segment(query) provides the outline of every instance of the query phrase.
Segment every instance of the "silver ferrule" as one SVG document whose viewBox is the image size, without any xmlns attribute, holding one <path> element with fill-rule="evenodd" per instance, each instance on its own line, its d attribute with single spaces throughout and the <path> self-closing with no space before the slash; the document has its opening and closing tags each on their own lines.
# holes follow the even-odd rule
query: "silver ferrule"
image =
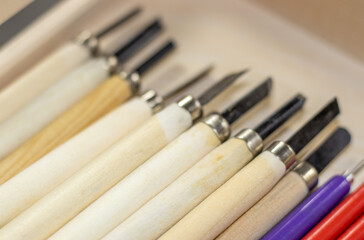
<svg viewBox="0 0 364 240">
<path fill-rule="evenodd" d="M 161 110 L 164 106 L 164 102 L 163 97 L 160 96 L 156 91 L 152 90 L 149 90 L 140 96 L 148 105 L 152 110 L 154 114 L 155 113 Z"/>
<path fill-rule="evenodd" d="M 224 142 L 230 135 L 230 126 L 226 119 L 221 116 L 220 114 L 216 113 L 211 113 L 202 120 L 202 122 L 209 126 L 213 131 L 216 135 L 220 141 L 220 142 Z"/>
<path fill-rule="evenodd" d="M 177 103 L 179 107 L 186 109 L 191 115 L 193 121 L 195 121 L 202 117 L 203 115 L 203 111 L 202 106 L 198 100 L 192 96 L 190 95 L 188 95 L 178 101 Z"/>
<path fill-rule="evenodd" d="M 263 141 L 259 134 L 253 130 L 251 129 L 244 129 L 238 133 L 238 134 L 234 137 L 244 141 L 245 141 L 249 149 L 253 155 L 254 156 L 258 155 L 262 150 L 263 148 Z"/>
<path fill-rule="evenodd" d="M 127 73 L 123 71 L 119 73 L 119 76 L 123 79 L 124 79 L 129 83 L 131 91 L 132 91 L 133 95 L 137 94 L 139 92 L 141 83 L 141 79 L 139 74 L 135 72 L 133 73 L 127 74 Z"/>
<path fill-rule="evenodd" d="M 109 57 L 105 57 L 106 62 L 105 67 L 106 71 L 108 71 L 110 75 L 116 72 L 117 67 L 118 65 L 118 61 L 116 57 L 114 56 L 107 56 Z"/>
<path fill-rule="evenodd" d="M 91 32 L 87 31 L 82 31 L 74 40 L 74 42 L 77 44 L 82 45 L 89 49 L 89 50 L 93 55 L 97 55 L 98 54 L 99 46 L 99 42 L 98 40 Z"/>
<path fill-rule="evenodd" d="M 348 182 L 352 183 L 354 180 L 354 173 L 353 173 L 350 171 L 346 171 L 341 174 L 345 177 Z"/>
<path fill-rule="evenodd" d="M 293 163 L 294 165 L 295 159 L 295 153 L 291 147 L 287 144 L 282 141 L 276 141 L 272 143 L 266 150 L 274 154 L 275 155 L 285 164 L 287 170 Z"/>
<path fill-rule="evenodd" d="M 292 170 L 295 172 L 302 178 L 306 185 L 309 190 L 311 190 L 317 185 L 318 181 L 318 173 L 316 169 L 310 164 L 304 161 L 300 163 Z"/>
</svg>

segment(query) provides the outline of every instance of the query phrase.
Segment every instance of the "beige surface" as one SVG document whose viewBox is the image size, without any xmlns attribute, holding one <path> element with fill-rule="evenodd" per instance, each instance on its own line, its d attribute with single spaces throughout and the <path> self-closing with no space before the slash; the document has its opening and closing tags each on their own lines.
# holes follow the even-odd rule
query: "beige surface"
<svg viewBox="0 0 364 240">
<path fill-rule="evenodd" d="M 248 67 L 252 70 L 228 91 L 213 101 L 207 109 L 221 109 L 234 99 L 242 95 L 267 76 L 273 76 L 274 83 L 271 97 L 262 107 L 248 118 L 244 118 L 235 125 L 235 132 L 244 127 L 253 127 L 270 112 L 296 93 L 300 92 L 308 98 L 302 114 L 289 124 L 285 132 L 277 137 L 283 140 L 296 130 L 334 96 L 338 96 L 342 112 L 337 122 L 349 129 L 352 134 L 352 143 L 345 152 L 321 173 L 320 185 L 334 174 L 341 173 L 352 166 L 364 157 L 364 129 L 363 125 L 364 109 L 361 105 L 364 100 L 363 94 L 364 88 L 364 68 L 362 64 L 341 50 L 284 19 L 278 17 L 271 12 L 262 9 L 250 2 L 233 0 L 221 1 L 216 0 L 184 1 L 151 0 L 142 2 L 146 10 L 159 13 L 166 22 L 169 35 L 174 36 L 178 42 L 179 48 L 174 58 L 166 62 L 163 66 L 144 78 L 145 88 L 150 86 L 164 88 L 166 84 L 158 83 L 158 77 L 177 63 L 181 63 L 184 69 L 195 69 L 195 66 L 213 62 L 217 69 L 212 73 L 213 77 L 199 84 L 191 92 L 198 93 L 208 87 L 209 81 L 216 80 L 229 71 L 235 71 Z M 364 170 L 358 174 L 353 184 L 354 189 L 364 180 Z"/>
<path fill-rule="evenodd" d="M 171 183 L 179 176 L 214 148 L 221 143 L 211 128 L 204 123 L 201 122 L 186 131 L 134 171 L 108 191 L 91 205 L 68 223 L 54 235 L 49 239 L 84 239 L 86 240 L 99 239 L 105 235 L 118 225 L 129 216 Z"/>
<path fill-rule="evenodd" d="M 295 172 L 290 172 L 280 180 L 276 186 L 266 195 L 244 214 L 240 217 L 216 239 L 223 240 L 237 240 L 241 239 L 248 240 L 258 240 L 273 227 L 287 214 L 303 200 L 308 195 L 308 189 L 302 178 Z"/>
<path fill-rule="evenodd" d="M 251 207 L 273 187 L 283 175 L 286 169 L 282 161 L 270 152 L 265 151 L 258 156 L 202 202 L 190 212 L 159 239 L 165 239 L 173 240 L 182 239 L 197 240 L 214 239 L 240 216 Z"/>
<path fill-rule="evenodd" d="M 0 0 L 0 7 L 1 5 L 0 12 L 0 25 L 22 9 L 32 2 L 34 1 L 32 0 L 19 0 L 15 1 L 11 0 Z"/>
<path fill-rule="evenodd" d="M 161 192 L 108 234 L 104 239 L 121 239 L 125 240 L 152 239 L 156 239 L 166 231 L 210 194 L 225 182 L 251 160 L 252 155 L 244 141 L 232 138 L 209 153 L 199 161 L 192 167 Z"/>
<path fill-rule="evenodd" d="M 128 82 L 118 76 L 114 76 L 104 82 L 84 98 L 79 101 L 22 145 L 4 159 L 0 161 L 0 185 L 54 149 L 74 136 L 100 118 L 123 103 L 133 95 Z"/>
<path fill-rule="evenodd" d="M 0 149 L 0 159 L 2 159 L 20 146 L 29 139 L 35 135 L 74 104 L 88 94 L 108 78 L 109 74 L 106 68 L 106 63 L 104 58 L 94 58 L 64 77 L 55 84 L 46 90 L 29 104 L 14 115 L 2 123 L 0 123 L 0 145 L 2 146 Z"/>
<path fill-rule="evenodd" d="M 152 116 L 152 111 L 145 101 L 139 98 L 134 98 L 119 107 L 68 141 L 45 156 L 35 163 L 0 186 L 0 222 L 0 226 L 5 224 L 53 189 L 114 143 L 139 126 Z"/>
<path fill-rule="evenodd" d="M 87 59 L 90 58 L 90 52 L 84 47 L 74 43 L 69 43 L 64 45 L 38 63 L 37 65 L 31 68 L 10 84 L 7 87 L 0 91 L 0 122 L 2 122 L 14 114 L 44 91 L 58 80 L 59 80 L 65 75 L 74 69 Z"/>
<path fill-rule="evenodd" d="M 189 113 L 175 104 L 173 104 L 152 117 L 147 122 L 124 138 L 117 142 L 48 194 L 18 216 L 0 230 L 0 239 L 26 239 L 31 240 L 42 239 L 48 237 L 56 231 L 104 193 L 150 157 L 161 149 L 185 130 L 192 125 L 192 120 Z M 175 118 L 169 118 L 172 114 Z"/>
</svg>

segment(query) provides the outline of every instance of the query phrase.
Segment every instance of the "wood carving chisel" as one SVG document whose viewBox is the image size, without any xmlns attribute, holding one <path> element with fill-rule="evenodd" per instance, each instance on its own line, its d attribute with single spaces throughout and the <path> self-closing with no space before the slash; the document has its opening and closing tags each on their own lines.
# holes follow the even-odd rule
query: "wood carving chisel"
<svg viewBox="0 0 364 240">
<path fill-rule="evenodd" d="M 60 146 L 0 186 L 0 226 L 4 225 L 53 189 L 114 143 L 145 122 L 155 113 L 161 110 L 164 106 L 163 98 L 167 98 L 177 91 L 182 90 L 201 79 L 209 73 L 212 68 L 208 68 L 171 91 L 162 95 L 157 94 L 155 90 L 150 90 L 140 96 L 135 97 L 108 114 L 65 143 Z"/>
<path fill-rule="evenodd" d="M 364 214 L 362 214 L 353 224 L 349 226 L 349 227 L 337 240 L 360 240 L 364 239 L 364 230 L 363 232 L 364 226 Z"/>
<path fill-rule="evenodd" d="M 238 138 L 240 134 L 229 140 L 213 150 L 204 157 L 161 192 L 123 222 L 105 237 L 107 239 L 156 239 L 196 206 L 205 198 L 227 180 L 251 159 L 255 153 L 261 149 L 262 145 L 262 140 L 258 133 L 251 129 L 243 131 L 251 133 Z M 304 99 L 299 95 L 286 104 L 273 115 L 262 122 L 257 128 L 268 135 L 281 125 L 303 106 Z M 233 118 L 255 98 L 259 98 L 260 91 L 265 92 L 264 88 L 268 87 L 263 85 L 259 87 L 248 95 L 245 102 L 238 106 L 229 109 L 222 114 L 227 119 Z"/>
<path fill-rule="evenodd" d="M 57 117 L 78 101 L 84 97 L 107 79 L 115 70 L 118 65 L 123 63 L 127 60 L 154 38 L 157 34 L 161 32 L 162 27 L 158 19 L 148 26 L 116 52 L 114 56 L 93 58 L 65 76 L 55 84 L 53 85 L 15 114 L 0 124 L 0 157 L 2 159 L 50 123 Z"/>
<path fill-rule="evenodd" d="M 200 240 L 205 239 L 214 239 L 222 232 L 273 188 L 273 187 L 295 161 L 295 154 L 297 154 L 325 127 L 339 114 L 339 107 L 335 98 L 322 110 L 289 139 L 286 143 L 282 141 L 275 141 L 263 152 L 259 155 L 203 201 L 183 218 L 166 233 L 161 239 L 196 239 Z"/>
<path fill-rule="evenodd" d="M 286 174 L 277 184 L 273 189 L 222 233 L 217 239 L 222 240 L 230 240 L 237 239 L 252 240 L 259 239 L 273 227 L 306 197 L 312 189 L 316 187 L 318 180 L 318 174 L 350 143 L 350 134 L 345 128 L 339 128 L 331 135 L 327 139 L 321 146 L 304 161 L 297 166 L 291 171 Z"/>
<path fill-rule="evenodd" d="M 123 103 L 129 99 L 133 95 L 138 93 L 128 81 L 116 76 L 107 80 L 85 97 L 67 110 L 52 122 L 11 153 L 0 162 L 0 184 L 1 184 L 45 155 L 49 152 L 77 134 L 104 115 Z M 137 76 L 139 80 L 145 73 L 158 63 L 175 48 L 174 42 L 169 41 L 149 57 L 134 70 L 130 75 Z"/>
<path fill-rule="evenodd" d="M 361 186 L 347 197 L 321 221 L 302 239 L 304 240 L 331 240 L 336 239 L 358 218 L 364 213 L 364 183 Z"/>
<path fill-rule="evenodd" d="M 349 192 L 351 183 L 354 178 L 354 174 L 358 172 L 364 165 L 364 159 L 350 171 L 346 171 L 343 175 L 337 175 L 328 180 L 324 185 L 319 188 L 294 209 L 272 229 L 261 239 L 267 240 L 269 239 L 284 240 L 299 240 L 324 217 L 337 205 L 338 205 Z"/>
<path fill-rule="evenodd" d="M 82 239 L 99 239 L 110 231 L 172 182 L 180 175 L 188 169 L 205 155 L 228 138 L 230 134 L 230 125 L 267 96 L 270 92 L 271 88 L 271 80 L 270 78 L 253 91 L 228 108 L 229 113 L 234 112 L 234 117 L 225 119 L 224 114 L 214 113 L 208 115 L 201 121 L 182 134 L 163 149 L 127 176 L 127 177 L 117 184 L 95 202 L 67 224 L 49 239 L 69 239 L 73 238 Z"/>
<path fill-rule="evenodd" d="M 88 31 L 84 31 L 71 42 L 65 44 L 53 52 L 19 77 L 10 85 L 1 91 L 0 96 L 0 122 L 4 121 L 23 107 L 34 98 L 68 73 L 75 69 L 87 60 L 98 54 L 98 43 L 99 39 L 106 35 L 117 27 L 127 22 L 139 13 L 142 9 L 136 8 L 100 32 L 94 35 Z"/>
<path fill-rule="evenodd" d="M 48 237 L 70 220 L 114 185 L 164 147 L 175 138 L 190 127 L 194 121 L 202 117 L 202 106 L 206 104 L 230 85 L 240 76 L 246 71 L 241 72 L 229 75 L 215 84 L 206 91 L 198 98 L 188 95 L 177 102 L 170 105 L 152 117 L 141 126 L 133 131 L 110 147 L 37 202 L 32 206 L 23 212 L 2 228 L 0 235 L 0 239 L 3 237 L 13 239 L 36 239 Z"/>
</svg>

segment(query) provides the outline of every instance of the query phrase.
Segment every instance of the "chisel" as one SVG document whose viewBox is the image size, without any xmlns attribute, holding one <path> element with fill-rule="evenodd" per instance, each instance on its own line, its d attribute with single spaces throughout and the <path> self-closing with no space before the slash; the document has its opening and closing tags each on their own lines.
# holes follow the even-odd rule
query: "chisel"
<svg viewBox="0 0 364 240">
<path fill-rule="evenodd" d="M 79 66 L 88 59 L 92 58 L 98 51 L 98 40 L 119 26 L 127 22 L 139 13 L 142 9 L 136 8 L 97 34 L 93 35 L 88 31 L 82 32 L 75 40 L 64 45 L 59 48 L 45 58 L 18 78 L 10 85 L 3 90 L 0 95 L 0 122 L 4 121 L 13 114 L 23 107 L 30 101 L 53 84 L 62 77 Z"/>
<path fill-rule="evenodd" d="M 74 136 L 101 117 L 121 104 L 130 98 L 136 91 L 131 92 L 129 84 L 118 77 L 112 77 L 103 83 L 84 98 L 75 104 L 52 122 L 32 137 L 0 162 L 0 184 L 1 184 L 42 157 L 55 148 Z M 173 42 L 169 41 L 148 58 L 133 71 L 130 75 L 137 75 L 139 78 L 161 60 L 176 47 Z"/>
<path fill-rule="evenodd" d="M 241 72 L 229 75 L 218 82 L 211 87 L 198 98 L 188 95 L 177 102 L 170 105 L 152 117 L 142 125 L 117 142 L 90 162 L 53 190 L 2 228 L 0 232 L 0 238 L 11 239 L 34 239 L 45 238 L 52 234 L 81 211 L 136 168 L 160 150 L 175 138 L 190 127 L 195 120 L 199 119 L 202 115 L 202 105 L 206 104 L 230 85 L 240 76 L 245 72 Z"/>
<path fill-rule="evenodd" d="M 214 239 L 240 216 L 244 213 L 265 195 L 278 181 L 295 161 L 295 154 L 299 153 L 317 134 L 339 114 L 339 107 L 335 98 L 322 110 L 285 143 L 282 141 L 275 141 L 263 152 L 209 196 L 183 218 L 166 233 L 161 239 L 196 239 L 200 240 L 205 239 Z"/>
<path fill-rule="evenodd" d="M 166 231 L 210 194 L 227 180 L 250 160 L 262 149 L 262 139 L 260 135 L 264 138 L 274 131 L 302 107 L 304 100 L 302 96 L 296 96 L 275 113 L 259 125 L 256 129 L 260 129 L 258 133 L 251 129 L 242 131 L 249 134 L 238 135 L 213 150 L 205 156 L 192 167 L 156 196 L 123 222 L 105 237 L 107 239 L 155 239 Z M 229 109 L 222 115 L 230 119 L 226 116 L 235 116 L 239 111 L 239 107 Z M 250 101 L 249 98 L 256 98 L 257 96 L 251 95 L 246 100 Z"/>
<path fill-rule="evenodd" d="M 238 239 L 251 240 L 259 239 L 273 227 L 308 195 L 310 191 L 317 185 L 318 179 L 318 175 L 331 161 L 334 158 L 350 143 L 350 135 L 345 128 L 339 128 L 312 154 L 307 159 L 285 175 L 277 184 L 273 189 L 222 233 L 217 239 L 222 240 L 231 240 Z"/>
<path fill-rule="evenodd" d="M 230 125 L 246 112 L 267 96 L 271 89 L 271 78 L 227 109 L 230 112 L 234 111 L 234 118 L 224 119 L 224 114 L 212 113 L 178 137 L 163 149 L 131 173 L 124 179 L 112 188 L 95 202 L 72 220 L 54 235 L 49 239 L 98 239 L 106 234 L 172 182 L 180 175 L 188 169 L 206 154 L 216 147 L 228 138 L 230 134 Z M 145 183 L 154 183 L 149 185 Z"/>
<path fill-rule="evenodd" d="M 349 228 L 336 240 L 360 240 L 364 239 L 364 230 L 363 232 L 364 226 L 364 214 L 362 214 L 353 224 L 349 226 Z"/>
<path fill-rule="evenodd" d="M 107 57 L 99 57 L 88 61 L 58 81 L 35 99 L 15 114 L 2 123 L 0 125 L 0 159 L 5 157 L 47 125 L 74 104 L 81 99 L 107 79 L 110 74 L 115 71 L 116 66 L 123 63 L 132 56 L 156 36 L 163 29 L 158 19 L 153 22 L 119 50 L 115 54 L 115 56 Z M 128 94 L 127 90 L 130 82 L 130 89 L 137 85 L 133 83 L 134 76 L 128 82 L 114 74 L 114 77 L 124 82 L 124 89 L 120 86 L 117 90 L 122 89 L 124 94 Z M 132 91 L 129 90 L 129 96 Z"/>
<path fill-rule="evenodd" d="M 300 239 L 339 203 L 350 191 L 350 185 L 354 178 L 354 174 L 360 170 L 364 165 L 364 159 L 357 165 L 356 165 L 352 171 L 347 171 L 342 175 L 338 175 L 334 176 L 307 198 L 293 210 L 282 220 L 261 239 L 265 240 L 272 239 L 282 240 L 287 239 L 291 240 Z"/>
<path fill-rule="evenodd" d="M 360 187 L 346 198 L 321 221 L 302 239 L 304 240 L 329 240 L 336 239 L 362 214 L 364 213 L 364 183 Z"/>
<path fill-rule="evenodd" d="M 209 67 L 183 84 L 166 93 L 161 96 L 155 90 L 149 90 L 139 97 L 135 97 L 102 118 L 83 131 L 12 178 L 0 186 L 0 227 L 4 225 L 20 213 L 42 197 L 77 171 L 99 154 L 105 150 L 114 143 L 139 126 L 155 113 L 162 109 L 164 104 L 163 100 L 175 93 L 182 90 L 206 76 L 213 69 Z"/>
</svg>

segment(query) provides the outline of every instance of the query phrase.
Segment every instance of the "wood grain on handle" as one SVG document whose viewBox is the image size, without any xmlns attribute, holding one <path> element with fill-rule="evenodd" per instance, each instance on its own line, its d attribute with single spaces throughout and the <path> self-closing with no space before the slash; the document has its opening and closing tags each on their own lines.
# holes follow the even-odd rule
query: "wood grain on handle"
<svg viewBox="0 0 364 240">
<path fill-rule="evenodd" d="M 53 121 L 64 112 L 92 91 L 109 77 L 109 73 L 106 67 L 107 65 L 105 58 L 95 58 L 88 61 L 73 71 L 62 78 L 27 105 L 15 114 L 0 124 L 0 160 L 5 157 L 28 140 Z"/>
<path fill-rule="evenodd" d="M 303 180 L 295 171 L 288 173 L 285 177 L 281 179 L 275 187 L 258 202 L 238 219 L 217 238 L 220 240 L 236 240 L 240 239 L 249 240 L 257 240 L 261 238 L 287 214 L 305 198 L 309 192 L 305 182 Z"/>
<path fill-rule="evenodd" d="M 208 197 L 169 230 L 161 239 L 167 239 L 174 240 L 183 239 L 195 240 L 214 239 L 240 216 L 252 206 L 270 190 L 285 172 L 285 166 L 283 162 L 270 152 L 266 151 L 259 155 L 250 163 L 241 170 L 223 185 Z"/>
<path fill-rule="evenodd" d="M 116 143 L 57 187 L 47 195 L 19 215 L 1 229 L 0 230 L 0 239 L 24 239 L 33 240 L 47 238 L 118 182 L 157 152 L 185 130 L 192 124 L 192 119 L 190 113 L 186 110 L 181 108 L 174 103 L 151 118 L 143 125 Z"/>
<path fill-rule="evenodd" d="M 85 61 L 90 58 L 91 54 L 87 48 L 72 42 L 69 42 L 56 50 L 22 75 L 0 92 L 0 122 L 2 122 L 8 118 L 35 98 L 43 91 L 80 65 Z"/>
<path fill-rule="evenodd" d="M 78 133 L 98 119 L 124 102 L 131 97 L 132 93 L 128 82 L 117 76 L 113 76 L 102 84 L 96 89 L 83 99 L 77 103 L 33 137 L 26 142 L 0 162 L 0 185 L 16 174 L 30 165 Z"/>
<path fill-rule="evenodd" d="M 139 126 L 152 116 L 152 111 L 150 107 L 144 100 L 139 97 L 135 97 L 117 108 L 54 150 L 0 186 L 0 228 L 20 213 L 29 207 L 64 181 L 90 161 L 117 141 Z"/>
<path fill-rule="evenodd" d="M 50 239 L 84 239 L 86 240 L 99 239 L 117 226 L 130 215 L 161 191 L 206 154 L 221 143 L 211 128 L 204 123 L 200 122 L 182 134 L 172 142 L 142 165 L 131 173 L 102 196 L 53 235 Z"/>
<path fill-rule="evenodd" d="M 156 196 L 123 222 L 105 237 L 105 239 L 121 239 L 125 240 L 146 239 L 156 239 L 166 231 L 210 194 L 231 177 L 253 157 L 245 142 L 241 140 L 233 138 L 213 150 Z"/>
</svg>

